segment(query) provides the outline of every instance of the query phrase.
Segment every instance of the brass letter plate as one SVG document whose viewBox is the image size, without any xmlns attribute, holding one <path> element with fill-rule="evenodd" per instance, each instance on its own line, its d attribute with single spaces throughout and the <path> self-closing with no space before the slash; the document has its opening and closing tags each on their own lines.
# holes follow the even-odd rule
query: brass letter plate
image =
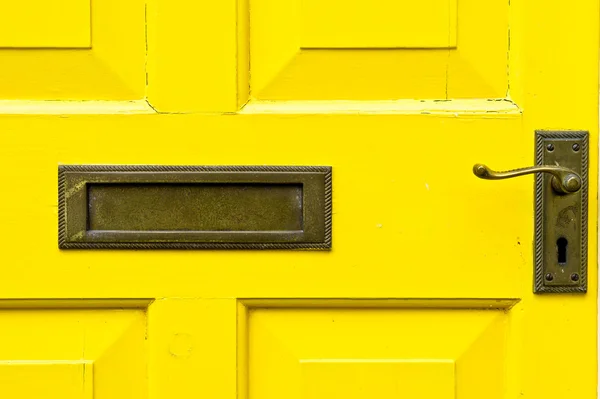
<svg viewBox="0 0 600 399">
<path fill-rule="evenodd" d="M 587 292 L 587 267 L 588 169 L 588 133 L 579 131 L 536 131 L 536 165 L 557 165 L 571 169 L 581 176 L 581 189 L 574 193 L 562 195 L 553 190 L 551 182 L 552 176 L 544 173 L 536 173 L 535 188 L 535 274 L 534 293 L 554 293 Z"/>
<path fill-rule="evenodd" d="M 59 167 L 59 248 L 66 249 L 323 249 L 331 248 L 331 223 L 332 207 L 331 168 L 315 166 L 134 166 L 109 165 L 102 166 L 67 165 Z"/>
</svg>

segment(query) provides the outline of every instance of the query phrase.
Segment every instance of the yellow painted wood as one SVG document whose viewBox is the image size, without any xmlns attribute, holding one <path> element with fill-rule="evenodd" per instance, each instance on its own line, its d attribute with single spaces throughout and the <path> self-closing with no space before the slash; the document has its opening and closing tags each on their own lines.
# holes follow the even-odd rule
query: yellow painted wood
<svg viewBox="0 0 600 399">
<path fill-rule="evenodd" d="M 152 397 L 163 398 L 186 396 L 195 397 L 244 398 L 244 392 L 240 390 L 236 382 L 237 372 L 237 305 L 235 299 L 159 299 L 152 304 L 149 310 L 148 334 L 149 338 L 149 386 Z M 240 364 L 241 371 L 247 372 Z"/>
<path fill-rule="evenodd" d="M 145 94 L 145 67 L 146 59 L 145 36 L 145 13 L 143 0 L 105 0 L 92 2 L 80 0 L 71 0 L 56 2 L 38 1 L 4 2 L 0 9 L 0 100 L 134 100 L 143 99 Z M 88 42 L 80 44 L 84 29 Z M 10 40 L 10 48 L 5 48 L 6 40 Z"/>
<path fill-rule="evenodd" d="M 511 97 L 523 106 L 523 128 L 525 133 L 542 127 L 548 129 L 585 127 L 591 131 L 590 195 L 589 242 L 589 270 L 595 274 L 597 267 L 597 202 L 597 164 L 598 88 L 598 61 L 597 57 L 598 39 L 598 16 L 600 12 L 597 1 L 580 2 L 577 7 L 554 3 L 548 7 L 539 7 L 533 2 L 518 0 L 510 3 L 513 10 L 511 30 L 517 40 L 511 43 L 509 66 L 511 77 Z M 540 296 L 525 297 L 521 304 L 523 311 L 522 321 L 523 335 L 521 341 L 525 349 L 535 345 L 545 348 L 563 348 L 563 340 L 558 346 L 554 334 L 543 334 L 542 331 L 577 331 L 579 344 L 589 356 L 568 357 L 561 352 L 541 350 L 532 356 L 531 349 L 524 350 L 521 357 L 523 371 L 522 390 L 524 396 L 559 398 L 575 395 L 594 397 L 597 378 L 596 344 L 597 338 L 597 308 L 591 303 L 596 300 L 597 292 L 594 287 L 586 297 L 558 298 L 547 298 Z M 547 370 L 560 365 L 571 365 L 563 370 L 560 383 L 548 384 Z M 585 384 L 589 387 L 574 387 L 575 383 Z M 590 281 L 596 283 L 596 275 L 590 275 Z M 527 21 L 537 20 L 535 28 Z M 558 25 L 571 27 L 557 30 Z"/>
<path fill-rule="evenodd" d="M 401 2 L 390 0 L 352 0 L 348 1 L 336 0 L 329 0 L 324 8 L 323 2 L 318 0 L 300 0 L 301 48 L 444 48 L 456 46 L 456 0 L 432 0 Z"/>
<path fill-rule="evenodd" d="M 0 4 L 0 48 L 6 47 L 19 48 L 87 48 L 91 46 L 90 5 L 90 0 L 64 0 L 59 3 L 37 0 L 27 0 L 22 2 L 7 1 Z"/>
<path fill-rule="evenodd" d="M 505 354 L 504 339 L 508 316 L 500 310 L 472 310 L 462 309 L 425 311 L 417 309 L 331 309 L 250 309 L 249 314 L 249 368 L 251 379 L 249 397 L 274 398 L 284 396 L 296 398 L 306 397 L 318 399 L 334 397 L 364 398 L 370 395 L 385 398 L 409 397 L 428 398 L 480 397 L 486 391 L 488 398 L 503 398 Z M 487 372 L 483 374 L 477 367 L 486 364 Z M 439 325 L 444 325 L 444 335 L 439 333 Z"/>
<path fill-rule="evenodd" d="M 156 112 L 145 100 L 115 101 L 96 101 L 92 100 L 84 101 L 58 101 L 36 100 L 0 100 L 0 114 L 22 115 L 43 114 L 63 115 L 82 114 L 86 115 L 95 114 L 152 114 Z"/>
<path fill-rule="evenodd" d="M 308 359 L 300 361 L 300 370 L 302 391 L 306 397 L 322 399 L 334 397 L 342 397 L 354 399 L 363 398 L 365 392 L 381 398 L 395 398 L 399 394 L 409 397 L 453 398 L 455 389 L 454 364 L 451 360 L 376 360 L 348 359 L 338 360 Z M 437 382 L 431 385 L 432 380 Z M 266 397 L 270 395 L 259 395 Z"/>
<path fill-rule="evenodd" d="M 505 98 L 508 88 L 507 74 L 509 15 L 508 2 L 501 0 L 480 1 L 465 0 L 454 3 L 448 0 L 417 2 L 404 2 L 380 0 L 374 3 L 355 0 L 351 2 L 331 1 L 327 7 L 317 0 L 291 1 L 265 0 L 250 0 L 250 60 L 251 98 L 264 100 L 359 100 L 434 99 L 476 98 Z M 427 26 L 426 22 L 440 17 L 437 12 L 423 12 L 432 9 L 438 10 L 448 9 L 446 24 L 435 23 L 436 29 L 452 30 L 451 22 L 456 20 L 456 48 L 443 49 L 426 47 L 453 47 L 452 35 L 446 35 L 447 46 L 429 44 L 440 31 L 428 29 L 422 34 L 412 25 Z M 400 43 L 405 27 L 414 45 L 394 45 L 386 39 Z M 398 18 L 409 18 L 412 24 L 400 23 Z M 305 35 L 315 35 L 309 42 L 305 41 Z M 481 15 L 494 15 L 494 18 L 481 18 Z M 386 29 L 393 30 L 394 34 L 387 34 Z M 399 47 L 425 47 L 416 49 Z"/>
<path fill-rule="evenodd" d="M 0 391 L 6 398 L 18 393 L 21 397 L 31 398 L 72 399 L 93 399 L 93 363 L 83 361 L 48 361 L 42 362 L 14 361 L 0 362 Z"/>
<path fill-rule="evenodd" d="M 238 82 L 238 46 L 243 47 L 241 40 L 248 40 L 242 25 L 237 26 L 238 8 L 243 9 L 243 5 L 238 6 L 236 1 L 150 0 L 147 5 L 148 58 L 147 97 L 154 108 L 162 112 L 182 113 L 193 112 L 235 112 L 238 108 L 238 85 L 243 88 L 243 80 Z M 241 73 L 247 74 L 247 67 L 240 61 L 246 71 Z M 239 14 L 240 22 L 245 16 Z"/>
<path fill-rule="evenodd" d="M 0 50 L 0 60 L 23 56 L 17 64 L 0 63 L 0 169 L 4 191 L 0 198 L 0 382 L 0 396 L 32 399 L 38 394 L 85 397 L 92 372 L 94 398 L 150 398 L 205 397 L 228 399 L 405 397 L 479 399 L 522 398 L 526 399 L 595 398 L 597 383 L 597 343 L 598 37 L 598 0 L 573 4 L 532 0 L 457 1 L 456 49 L 431 50 L 335 49 L 301 50 L 300 3 L 265 0 L 206 2 L 151 0 L 147 5 L 147 68 L 139 68 L 137 55 L 124 54 L 121 70 L 148 72 L 137 97 L 126 97 L 119 87 L 65 69 L 72 54 L 94 54 L 96 37 L 92 35 L 92 52 Z M 61 164 L 329 165 L 333 167 L 333 250 L 326 252 L 294 251 L 59 251 L 57 247 L 57 167 Z M 533 133 L 537 128 L 590 130 L 589 283 L 587 295 L 533 295 L 532 290 L 533 250 L 533 177 L 493 182 L 476 179 L 470 169 L 479 161 L 499 169 L 527 166 L 533 162 Z M 139 14 L 115 14 L 111 41 L 122 51 L 129 48 L 125 31 L 136 36 Z M 49 101 L 53 73 L 60 70 L 83 101 Z M 34 72 L 44 60 L 49 65 L 46 74 Z M 332 15 L 336 1 L 320 3 Z"/>
<path fill-rule="evenodd" d="M 3 233 L 22 237 L 32 231 L 29 223 L 19 222 L 22 211 L 35 220 L 36 231 L 45 236 L 56 237 L 56 168 L 57 164 L 104 163 L 159 164 L 321 164 L 334 166 L 335 200 L 334 230 L 346 232 L 335 234 L 333 253 L 300 252 L 113 252 L 60 252 L 54 240 L 39 241 L 36 251 L 28 251 L 29 240 L 10 239 L 9 253 L 19 254 L 20 261 L 37 264 L 43 259 L 69 271 L 79 282 L 76 286 L 63 279 L 54 282 L 76 298 L 102 281 L 112 287 L 119 286 L 119 276 L 126 278 L 127 297 L 195 296 L 199 291 L 206 295 L 250 297 L 277 296 L 378 297 L 382 295 L 417 297 L 462 295 L 466 296 L 519 297 L 521 289 L 529 288 L 530 269 L 526 267 L 531 250 L 532 225 L 530 221 L 533 194 L 529 178 L 493 183 L 480 181 L 471 176 L 471 164 L 483 160 L 499 168 L 531 163 L 532 135 L 522 135 L 520 114 L 457 117 L 451 113 L 444 115 L 266 115 L 210 116 L 192 115 L 24 116 L 4 116 L 0 145 L 0 159 L 6 169 L 17 155 L 23 164 L 18 173 L 4 176 L 5 184 L 20 192 L 36 192 L 17 201 L 5 196 L 2 201 L 10 202 L 11 213 L 2 213 Z M 19 279 L 30 277 L 17 271 L 0 282 L 6 296 L 13 290 L 40 290 L 35 282 L 19 283 Z M 480 138 L 483 132 L 510 140 L 515 149 L 510 158 Z M 397 163 L 400 155 L 404 165 L 417 165 L 419 172 L 407 197 L 405 169 Z M 500 195 L 504 205 L 515 211 L 509 215 L 488 215 L 488 201 L 497 202 Z M 448 258 L 460 259 L 462 278 L 448 286 L 457 270 L 445 267 Z M 435 242 L 439 251 L 400 251 L 400 247 L 417 248 L 424 242 Z M 417 272 L 426 285 L 414 284 L 411 265 L 428 264 Z M 338 278 L 314 280 L 314 274 L 328 269 Z M 46 131 L 33 144 L 22 131 Z M 56 269 L 40 267 L 39 284 L 45 284 L 44 274 L 56 275 Z M 352 127 L 352 140 L 341 140 L 340 126 Z M 210 265 L 230 264 L 227 274 L 213 272 Z M 455 233 L 457 228 L 476 232 L 477 237 Z M 351 292 L 343 281 L 362 281 Z M 378 204 L 365 210 L 364 198 L 370 198 Z M 491 280 L 499 283 L 491 287 L 476 282 Z M 464 248 L 469 248 L 470 257 L 462 256 Z M 450 205 L 447 198 L 462 198 Z M 460 186 L 450 176 L 460 176 Z M 28 185 L 31 180 L 37 181 L 35 188 Z M 464 191 L 476 193 L 465 198 Z M 380 274 L 397 276 L 382 279 Z M 158 266 L 168 262 L 168 270 Z M 523 279 L 514 278 L 521 270 Z"/>
<path fill-rule="evenodd" d="M 144 349 L 144 340 L 146 329 L 145 309 L 65 309 L 28 307 L 19 309 L 12 308 L 0 310 L 0 339 L 4 344 L 0 345 L 0 393 L 3 397 L 89 399 L 97 397 L 125 397 L 139 399 L 147 397 L 146 380 L 147 376 Z"/>
<path fill-rule="evenodd" d="M 237 2 L 236 28 L 237 26 L 236 57 L 237 91 L 236 96 L 237 101 L 235 110 L 239 110 L 248 102 L 250 95 L 250 42 L 249 38 L 250 30 L 250 16 L 249 1 L 245 0 Z"/>
<path fill-rule="evenodd" d="M 431 115 L 431 114 L 456 116 L 461 115 L 478 115 L 482 117 L 491 117 L 496 118 L 502 115 L 517 115 L 522 112 L 516 103 L 506 99 L 472 99 L 445 101 L 432 100 L 407 100 L 375 101 L 264 101 L 258 100 L 249 102 L 239 113 L 244 114 L 366 114 L 382 115 L 386 114 L 409 115 Z M 0 113 L 3 105 L 0 101 Z"/>
</svg>

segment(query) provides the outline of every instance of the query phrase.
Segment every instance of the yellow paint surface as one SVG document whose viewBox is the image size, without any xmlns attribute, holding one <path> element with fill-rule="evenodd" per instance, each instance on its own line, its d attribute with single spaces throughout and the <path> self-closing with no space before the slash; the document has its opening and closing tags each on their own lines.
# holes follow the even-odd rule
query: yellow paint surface
<svg viewBox="0 0 600 399">
<path fill-rule="evenodd" d="M 299 0 L 301 13 L 301 48 L 409 48 L 452 47 L 456 45 L 456 0 L 432 0 L 410 1 L 380 0 Z"/>
<path fill-rule="evenodd" d="M 91 44 L 90 0 L 67 0 L 55 1 L 33 0 L 25 0 L 21 1 L 5 1 L 0 4 L 0 48 L 6 47 L 13 48 L 88 48 Z"/>
<path fill-rule="evenodd" d="M 450 1 L 446 0 L 412 2 L 380 0 L 373 2 L 356 0 L 350 1 L 329 1 L 305 0 L 301 1 L 249 0 L 250 8 L 249 48 L 250 56 L 250 93 L 252 98 L 264 100 L 379 100 L 414 99 L 504 98 L 508 90 L 507 63 L 509 20 L 509 3 L 502 0 L 479 1 L 475 0 Z M 495 18 L 481 18 L 491 14 Z"/>
<path fill-rule="evenodd" d="M 382 31 L 368 30 L 371 48 L 302 49 L 302 17 L 314 21 L 336 13 L 335 2 L 323 2 L 323 15 L 304 15 L 300 2 L 265 0 L 209 2 L 151 0 L 145 5 L 137 0 L 118 4 L 112 1 L 92 2 L 92 49 L 47 50 L 0 49 L 0 170 L 3 190 L 0 196 L 0 383 L 0 396 L 30 399 L 59 392 L 66 398 L 114 398 L 323 399 L 328 398 L 591 399 L 597 396 L 597 358 L 598 22 L 598 0 L 573 4 L 518 0 L 456 2 L 456 49 L 386 49 L 375 46 L 391 38 Z M 264 165 L 327 165 L 333 168 L 333 247 L 331 251 L 59 251 L 57 243 L 58 212 L 57 171 L 59 164 Z M 533 295 L 533 177 L 483 182 L 472 175 L 471 166 L 478 161 L 503 170 L 532 165 L 535 129 L 573 129 L 590 131 L 588 293 L 584 295 Z M 375 16 L 354 33 L 373 27 L 389 16 L 363 2 L 348 16 Z M 414 40 L 429 40 L 436 32 L 416 33 Z M 397 11 L 404 4 L 374 2 Z M 330 41 L 333 33 L 325 30 L 316 40 Z"/>
<path fill-rule="evenodd" d="M 384 359 L 379 360 L 349 359 L 317 360 L 309 359 L 300 361 L 301 377 L 301 384 L 304 398 L 319 399 L 334 398 L 365 399 L 374 396 L 385 399 L 391 399 L 399 397 L 424 398 L 454 398 L 455 385 L 454 376 L 454 365 L 452 361 L 436 360 L 408 360 L 396 359 L 392 360 Z M 436 384 L 430 384 L 433 379 Z"/>
<path fill-rule="evenodd" d="M 284 396 L 315 399 L 336 398 L 364 399 L 375 396 L 382 398 L 455 398 L 455 392 L 468 399 L 480 397 L 501 398 L 504 384 L 513 377 L 504 373 L 505 356 L 504 339 L 508 318 L 502 310 L 428 309 L 410 308 L 366 309 L 341 308 L 333 309 L 255 309 L 249 311 L 249 362 L 250 382 L 249 398 L 274 398 Z M 486 363 L 488 374 L 479 373 L 478 366 Z"/>
<path fill-rule="evenodd" d="M 244 41 L 248 41 L 247 32 L 243 30 L 245 16 L 240 13 L 238 21 L 238 7 L 242 8 L 245 1 L 150 0 L 146 7 L 147 25 L 147 80 L 147 99 L 157 110 L 165 112 L 234 112 L 240 104 L 238 100 L 238 74 L 247 75 L 247 67 L 242 60 L 247 57 L 243 51 Z"/>
<path fill-rule="evenodd" d="M 125 310 L 113 308 L 88 309 L 73 309 L 71 304 L 61 308 L 58 302 L 44 305 L 40 302 L 31 302 L 29 306 L 17 310 L 15 306 L 9 306 L 0 310 L 0 396 L 5 397 L 17 397 L 29 399 L 84 399 L 118 397 L 122 395 L 127 398 L 140 399 L 147 397 L 147 391 L 145 387 L 146 369 L 144 341 L 146 325 L 145 312 L 141 309 L 129 309 Z"/>
<path fill-rule="evenodd" d="M 106 0 L 87 2 L 81 0 L 3 2 L 0 6 L 0 100 L 137 100 L 145 97 L 145 65 L 146 61 L 145 28 L 145 6 L 143 0 Z M 28 18 L 33 13 L 41 22 Z M 79 38 L 85 34 L 86 42 Z"/>
<path fill-rule="evenodd" d="M 6 361 L 0 362 L 0 392 L 3 397 L 10 397 L 16 394 L 23 398 L 72 399 L 93 399 L 93 380 L 92 363 L 77 361 L 59 361 L 38 362 Z"/>
</svg>

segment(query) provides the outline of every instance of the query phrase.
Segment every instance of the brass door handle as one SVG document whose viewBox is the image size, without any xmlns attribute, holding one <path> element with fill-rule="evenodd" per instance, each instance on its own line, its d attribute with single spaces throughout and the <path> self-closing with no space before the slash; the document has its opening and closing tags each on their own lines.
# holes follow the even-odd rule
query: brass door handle
<svg viewBox="0 0 600 399">
<path fill-rule="evenodd" d="M 582 185 L 581 178 L 579 174 L 572 170 L 561 166 L 543 165 L 528 167 L 505 171 L 494 171 L 482 164 L 475 164 L 473 167 L 473 173 L 478 177 L 483 179 L 494 180 L 506 179 L 534 173 L 548 173 L 554 176 L 551 181 L 554 190 L 560 194 L 570 194 L 579 191 Z"/>
<path fill-rule="evenodd" d="M 535 174 L 535 184 L 532 184 L 533 196 L 527 196 L 527 201 L 532 201 L 534 205 L 533 214 L 533 257 L 534 293 L 585 293 L 587 289 L 588 261 L 587 251 L 588 231 L 589 145 L 589 131 L 551 131 L 539 130 L 535 132 L 534 158 L 534 166 L 506 171 L 494 171 L 482 164 L 474 164 L 473 172 L 477 178 L 496 180 L 516 177 L 528 174 Z M 512 228 L 506 230 L 506 237 L 514 237 L 529 221 L 530 212 L 526 215 L 522 213 L 507 221 Z M 482 220 L 478 222 L 482 232 L 487 228 L 490 238 L 494 236 L 495 226 L 487 226 L 497 220 L 493 217 L 485 218 L 490 206 L 484 205 L 477 208 Z M 490 198 L 494 194 L 489 192 L 482 198 L 496 202 L 494 206 L 499 207 L 508 193 L 498 198 Z M 507 209 L 502 215 L 508 218 L 512 213 Z M 516 221 L 516 217 L 526 217 L 527 220 Z M 523 239 L 518 238 L 517 246 Z"/>
</svg>

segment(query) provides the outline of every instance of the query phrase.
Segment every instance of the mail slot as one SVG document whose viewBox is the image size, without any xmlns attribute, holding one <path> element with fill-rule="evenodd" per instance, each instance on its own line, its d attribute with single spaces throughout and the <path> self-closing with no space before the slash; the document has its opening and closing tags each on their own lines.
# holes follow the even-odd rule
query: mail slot
<svg viewBox="0 0 600 399">
<path fill-rule="evenodd" d="M 318 166 L 186 166 L 60 165 L 59 170 L 59 248 L 64 249 L 249 249 L 329 249 L 331 245 L 331 168 Z"/>
</svg>

